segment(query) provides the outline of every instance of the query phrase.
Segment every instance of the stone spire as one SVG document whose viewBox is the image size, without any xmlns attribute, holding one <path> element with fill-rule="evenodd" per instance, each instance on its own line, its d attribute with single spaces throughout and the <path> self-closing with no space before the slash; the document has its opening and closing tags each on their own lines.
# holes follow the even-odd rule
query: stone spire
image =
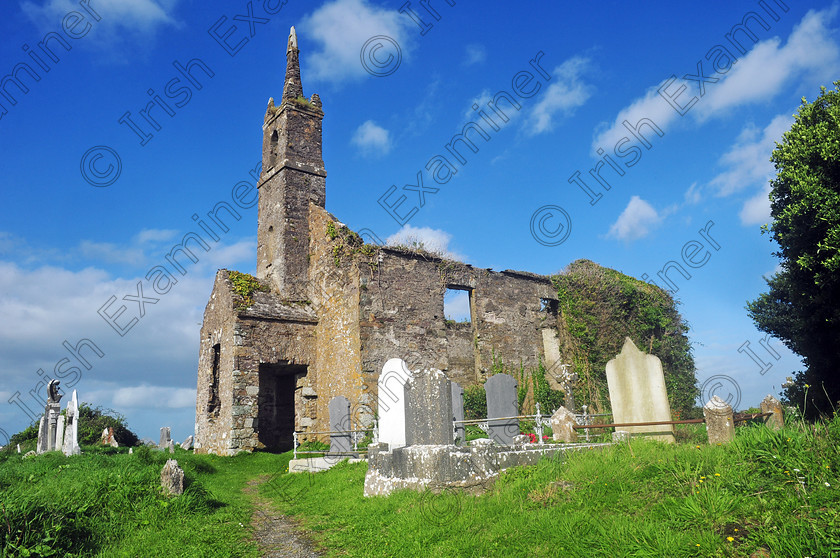
<svg viewBox="0 0 840 558">
<path fill-rule="evenodd" d="M 291 99 L 295 99 L 303 96 L 299 62 L 299 52 L 295 28 L 291 26 L 287 49 L 287 64 L 283 96 L 283 100 Z"/>
</svg>

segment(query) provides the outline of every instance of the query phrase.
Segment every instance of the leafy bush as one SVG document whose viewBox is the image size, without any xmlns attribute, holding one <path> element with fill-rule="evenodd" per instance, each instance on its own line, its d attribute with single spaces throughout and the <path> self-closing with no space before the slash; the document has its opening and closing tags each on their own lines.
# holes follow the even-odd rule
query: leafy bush
<svg viewBox="0 0 840 558">
<path fill-rule="evenodd" d="M 487 418 L 487 406 L 485 389 L 483 385 L 474 385 L 464 388 L 464 404 L 465 420 L 472 420 Z"/>
<path fill-rule="evenodd" d="M 99 443 L 104 428 L 113 428 L 116 439 L 120 446 L 138 446 L 139 438 L 135 433 L 128 429 L 125 417 L 113 410 L 100 407 L 92 407 L 86 403 L 80 403 L 79 410 L 78 436 L 80 445 L 94 445 Z"/>
<path fill-rule="evenodd" d="M 602 412 L 608 409 L 608 402 L 605 367 L 607 362 L 619 353 L 626 337 L 630 337 L 640 350 L 658 357 L 664 369 L 666 386 L 672 410 L 677 417 L 690 412 L 699 393 L 696 383 L 694 360 L 687 334 L 689 327 L 677 310 L 677 302 L 663 289 L 587 260 L 576 260 L 560 274 L 552 277 L 558 292 L 560 319 L 566 327 L 560 326 L 561 351 L 565 358 L 573 361 L 574 370 L 581 380 L 575 394 L 578 401 L 590 405 L 593 411 Z"/>
</svg>

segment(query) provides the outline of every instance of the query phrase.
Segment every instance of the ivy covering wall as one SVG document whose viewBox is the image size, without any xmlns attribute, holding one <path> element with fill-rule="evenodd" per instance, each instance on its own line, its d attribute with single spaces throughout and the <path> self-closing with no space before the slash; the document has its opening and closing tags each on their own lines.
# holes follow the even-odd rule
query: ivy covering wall
<svg viewBox="0 0 840 558">
<path fill-rule="evenodd" d="M 606 363 L 620 352 L 626 337 L 630 337 L 640 350 L 656 356 L 662 361 L 666 384 L 674 419 L 684 418 L 692 414 L 699 391 L 696 384 L 694 359 L 687 335 L 689 327 L 677 310 L 677 302 L 663 289 L 587 260 L 577 260 L 551 279 L 557 288 L 559 303 L 558 328 L 563 361 L 572 364 L 581 379 L 575 393 L 578 404 L 590 404 L 592 413 L 609 410 L 609 398 L 605 371 Z"/>
</svg>

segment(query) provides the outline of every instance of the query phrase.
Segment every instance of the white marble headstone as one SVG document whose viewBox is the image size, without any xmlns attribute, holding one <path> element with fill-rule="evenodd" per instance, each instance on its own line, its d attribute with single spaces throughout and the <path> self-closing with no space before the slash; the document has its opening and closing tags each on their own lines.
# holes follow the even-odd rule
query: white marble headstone
<svg viewBox="0 0 840 558">
<path fill-rule="evenodd" d="M 379 421 L 378 425 L 379 443 L 389 443 L 389 449 L 404 447 L 406 443 L 405 406 L 405 385 L 411 375 L 404 361 L 398 358 L 394 358 L 387 361 L 383 368 L 378 381 L 378 413 Z"/>
<path fill-rule="evenodd" d="M 631 339 L 627 337 L 621 352 L 606 364 L 606 373 L 614 422 L 618 424 L 625 423 L 671 421 L 671 414 L 661 361 L 656 356 L 643 353 L 635 345 Z M 661 441 L 674 442 L 673 425 L 659 425 L 655 426 L 629 426 L 620 428 L 633 434 L 645 434 Z"/>
</svg>

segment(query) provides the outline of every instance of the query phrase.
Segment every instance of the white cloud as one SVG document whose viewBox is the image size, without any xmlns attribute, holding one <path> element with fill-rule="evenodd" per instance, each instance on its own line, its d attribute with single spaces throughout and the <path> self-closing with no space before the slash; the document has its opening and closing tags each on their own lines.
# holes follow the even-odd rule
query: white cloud
<svg viewBox="0 0 840 558">
<path fill-rule="evenodd" d="M 652 229 L 660 223 L 662 218 L 652 206 L 638 196 L 632 196 L 630 201 L 615 223 L 611 226 L 607 236 L 621 240 L 631 241 L 642 238 L 648 235 Z"/>
<path fill-rule="evenodd" d="M 44 31 L 55 31 L 57 25 L 68 12 L 77 11 L 88 17 L 86 21 L 91 27 L 85 38 L 85 43 L 94 43 L 107 47 L 110 55 L 116 55 L 115 46 L 120 44 L 124 45 L 141 43 L 148 46 L 148 40 L 156 34 L 158 30 L 166 26 L 178 26 L 171 14 L 178 0 L 97 0 L 89 4 L 90 9 L 100 18 L 98 22 L 95 17 L 80 9 L 79 2 L 70 0 L 48 0 L 41 5 L 27 0 L 20 5 L 23 12 Z M 80 23 L 79 33 L 84 29 L 84 24 Z M 124 52 L 117 47 L 116 51 Z"/>
<path fill-rule="evenodd" d="M 684 205 L 692 205 L 696 204 L 700 202 L 702 198 L 700 190 L 701 189 L 695 181 L 686 191 L 684 194 Z"/>
<path fill-rule="evenodd" d="M 447 290 L 444 299 L 444 310 L 445 318 L 459 322 L 469 320 L 471 315 L 469 300 L 469 295 L 467 291 L 459 290 Z"/>
<path fill-rule="evenodd" d="M 748 54 L 740 58 L 725 76 L 714 75 L 721 81 L 706 84 L 706 94 L 689 110 L 698 122 L 714 116 L 725 114 L 734 107 L 765 101 L 778 94 L 784 85 L 807 77 L 817 83 L 831 82 L 840 70 L 840 50 L 831 37 L 827 25 L 835 16 L 838 10 L 837 6 L 818 12 L 809 11 L 791 33 L 783 47 L 779 38 L 758 42 Z M 634 138 L 622 124 L 626 119 L 632 126 L 644 117 L 650 119 L 664 132 L 681 116 L 656 92 L 661 84 L 657 84 L 622 110 L 611 124 L 603 123 L 591 145 L 593 154 L 600 146 L 608 150 L 624 137 Z M 678 80 L 667 89 L 671 93 L 676 93 L 682 83 L 689 88 L 677 99 L 684 106 L 691 97 L 691 91 L 699 92 L 695 83 Z M 649 128 L 645 128 L 648 141 L 656 137 Z M 707 75 L 710 70 L 704 66 Z"/>
<path fill-rule="evenodd" d="M 742 225 L 748 226 L 751 225 L 761 225 L 769 222 L 771 209 L 769 197 L 770 192 L 770 188 L 769 184 L 765 184 L 757 194 L 747 200 L 744 204 L 739 214 Z"/>
<path fill-rule="evenodd" d="M 360 60 L 360 54 L 365 43 L 373 37 L 381 35 L 387 36 L 398 43 L 404 57 L 409 46 L 410 36 L 407 31 L 409 25 L 413 25 L 410 19 L 395 10 L 383 9 L 372 5 L 366 0 L 335 0 L 325 4 L 306 17 L 298 27 L 302 34 L 320 44 L 320 50 L 305 55 L 307 74 L 318 80 L 336 82 L 369 76 Z M 384 42 L 382 48 L 386 53 L 376 55 L 378 59 L 385 60 L 389 54 L 396 56 L 396 52 L 390 52 L 393 46 Z"/>
<path fill-rule="evenodd" d="M 146 259 L 142 250 L 137 248 L 129 248 L 121 247 L 113 243 L 105 243 L 86 240 L 80 242 L 79 249 L 81 255 L 87 259 L 108 263 L 142 264 Z"/>
<path fill-rule="evenodd" d="M 137 234 L 134 239 L 136 243 L 141 244 L 161 242 L 165 242 L 173 239 L 178 231 L 171 229 L 144 229 Z"/>
<path fill-rule="evenodd" d="M 574 57 L 555 68 L 551 75 L 553 80 L 529 116 L 527 130 L 530 134 L 534 135 L 553 130 L 553 120 L 558 114 L 566 116 L 585 103 L 591 96 L 592 88 L 581 80 L 581 75 L 590 62 L 588 58 Z"/>
<path fill-rule="evenodd" d="M 649 119 L 664 132 L 679 115 L 668 103 L 663 100 L 657 92 L 658 85 L 649 89 L 644 96 L 638 99 L 620 111 L 612 124 L 602 123 L 592 145 L 593 155 L 599 147 L 610 151 L 622 138 L 628 137 L 632 140 L 633 136 L 623 124 L 624 121 L 628 121 L 629 125 L 634 126 L 643 119 Z M 643 128 L 644 136 L 652 145 L 659 136 L 648 125 Z"/>
<path fill-rule="evenodd" d="M 725 154 L 721 157 L 720 161 L 726 170 L 711 180 L 710 186 L 716 190 L 718 196 L 728 196 L 743 189 L 765 183 L 774 174 L 774 165 L 769 161 L 776 142 L 781 140 L 785 131 L 789 130 L 793 121 L 792 117 L 785 115 L 778 115 L 762 130 L 752 125 L 748 125 L 740 134 L 736 141 Z"/>
<path fill-rule="evenodd" d="M 421 247 L 431 252 L 438 252 L 450 258 L 458 260 L 464 260 L 463 256 L 449 250 L 449 244 L 452 238 L 452 235 L 440 229 L 433 229 L 429 227 L 417 227 L 407 224 L 402 227 L 399 231 L 387 238 L 385 244 L 391 246 L 399 245 L 414 248 Z"/>
<path fill-rule="evenodd" d="M 368 120 L 358 127 L 353 136 L 351 143 L 359 148 L 360 153 L 365 156 L 383 156 L 389 153 L 392 147 L 392 143 L 389 130 L 377 125 L 373 120 Z"/>
<path fill-rule="evenodd" d="M 810 10 L 794 28 L 783 47 L 779 38 L 770 39 L 759 43 L 733 66 L 726 76 L 719 83 L 707 84 L 707 94 L 697 104 L 692 111 L 699 120 L 724 114 L 730 109 L 747 104 L 768 100 L 777 95 L 785 84 L 794 80 L 802 81 L 805 76 L 817 83 L 827 83 L 833 80 L 840 69 L 840 51 L 827 26 L 834 18 L 838 9 L 836 5 L 829 9 L 818 11 Z"/>
<path fill-rule="evenodd" d="M 196 394 L 196 389 L 144 385 L 119 388 L 111 396 L 112 404 L 116 409 L 127 408 L 146 408 L 150 407 L 165 408 L 195 408 Z"/>
<path fill-rule="evenodd" d="M 468 66 L 471 65 L 483 63 L 486 59 L 486 50 L 484 46 L 480 44 L 470 44 L 466 46 L 466 51 L 464 64 Z"/>
<path fill-rule="evenodd" d="M 151 399 L 146 404 L 162 408 L 156 416 L 146 416 L 140 405 L 126 414 L 132 424 L 153 431 L 163 423 L 190 424 L 194 421 L 194 395 L 200 326 L 203 312 L 212 288 L 215 271 L 218 267 L 254 266 L 256 240 L 248 238 L 229 244 L 213 244 L 210 252 L 195 251 L 199 264 L 185 263 L 186 275 L 175 274 L 178 281 L 166 295 L 156 294 L 143 277 L 152 265 L 165 263 L 165 252 L 152 256 L 140 272 L 118 277 L 96 266 L 74 271 L 53 265 L 30 268 L 8 261 L 0 261 L 0 358 L 0 384 L 5 391 L 19 391 L 29 400 L 28 391 L 35 388 L 40 377 L 35 371 L 42 369 L 52 376 L 58 361 L 70 356 L 61 343 L 66 340 L 73 345 L 83 339 L 90 339 L 105 354 L 101 359 L 86 349 L 92 368 L 84 371 L 80 381 L 72 387 L 62 380 L 63 389 L 78 389 L 81 400 L 114 406 L 118 410 L 140 399 L 144 392 L 136 387 L 139 382 Z M 121 337 L 97 312 L 112 296 L 117 298 L 106 311 L 111 314 L 125 307 L 117 322 L 125 327 L 134 317 L 140 320 Z M 2 428 L 18 430 L 28 424 L 29 419 L 13 405 L 1 405 L 0 416 L 8 415 L 13 424 Z M 143 297 L 159 299 L 145 304 L 145 316 L 139 318 L 139 304 L 122 297 L 137 294 L 137 281 L 143 281 Z M 172 386 L 156 392 L 148 386 Z"/>
</svg>

